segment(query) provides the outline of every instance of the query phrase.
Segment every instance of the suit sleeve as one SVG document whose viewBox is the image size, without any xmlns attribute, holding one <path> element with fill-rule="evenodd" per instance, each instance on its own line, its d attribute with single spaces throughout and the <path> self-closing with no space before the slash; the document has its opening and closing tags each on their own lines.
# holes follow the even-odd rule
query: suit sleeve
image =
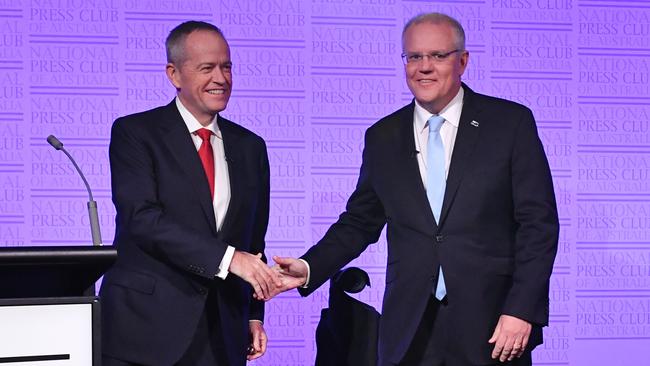
<svg viewBox="0 0 650 366">
<path fill-rule="evenodd" d="M 548 324 L 549 302 L 549 282 L 557 249 L 559 230 L 559 222 L 550 170 L 541 141 L 538 136 L 534 118 L 531 111 L 526 109 L 517 128 L 511 159 L 511 170 L 514 211 L 514 218 L 517 224 L 515 235 L 515 269 L 513 275 L 513 283 L 504 304 L 503 313 L 517 317 L 538 325 Z"/>
<path fill-rule="evenodd" d="M 309 263 L 310 271 L 310 281 L 308 287 L 298 289 L 302 296 L 306 296 L 314 291 L 345 265 L 357 257 L 366 249 L 368 245 L 377 241 L 386 222 L 384 209 L 372 185 L 371 176 L 371 159 L 373 145 L 367 131 L 366 135 L 362 163 L 356 188 L 348 200 L 345 211 L 341 214 L 337 222 L 330 227 L 322 239 L 301 257 Z"/>
<path fill-rule="evenodd" d="M 126 119 L 118 119 L 113 125 L 109 150 L 113 199 L 117 212 L 118 236 L 116 240 L 118 247 L 122 245 L 135 245 L 152 257 L 185 271 L 210 279 L 214 278 L 221 260 L 228 245 L 205 230 L 196 230 L 182 225 L 165 211 L 164 203 L 158 199 L 156 169 L 157 163 L 140 130 L 129 126 Z"/>
<path fill-rule="evenodd" d="M 262 140 L 262 149 L 260 159 L 259 167 L 261 183 L 258 200 L 259 204 L 258 208 L 255 214 L 256 218 L 253 235 L 251 253 L 263 253 L 262 260 L 267 263 L 267 258 L 264 252 L 265 248 L 265 239 L 269 218 L 270 184 L 270 177 L 268 156 L 265 144 Z M 253 299 L 251 305 L 249 320 L 264 320 L 264 302 Z"/>
</svg>

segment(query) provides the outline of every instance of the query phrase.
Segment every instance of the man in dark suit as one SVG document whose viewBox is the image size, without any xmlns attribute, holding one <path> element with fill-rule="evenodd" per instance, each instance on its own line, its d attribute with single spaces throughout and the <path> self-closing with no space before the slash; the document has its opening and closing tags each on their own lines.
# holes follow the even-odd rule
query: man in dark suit
<svg viewBox="0 0 650 366">
<path fill-rule="evenodd" d="M 269 207 L 269 165 L 264 141 L 253 133 L 218 115 L 226 106 L 231 92 L 232 78 L 229 46 L 219 28 L 205 22 L 186 22 L 172 30 L 166 42 L 168 63 L 166 67 L 167 76 L 177 90 L 177 97 L 169 105 L 117 119 L 113 125 L 110 148 L 113 200 L 117 209 L 115 246 L 118 250 L 118 259 L 103 281 L 101 292 L 102 312 L 102 346 L 104 365 L 221 365 L 240 366 L 264 353 L 266 346 L 266 334 L 262 325 L 264 311 L 263 302 L 253 299 L 253 291 L 259 299 L 268 298 L 272 289 L 280 284 L 278 275 L 267 266 L 263 254 Z"/>
<path fill-rule="evenodd" d="M 416 16 L 406 24 L 402 35 L 403 55 L 407 83 L 415 101 L 382 119 L 367 130 L 359 179 L 343 213 L 322 239 L 300 259 L 274 258 L 285 277 L 285 288 L 300 287 L 301 294 L 308 295 L 378 239 L 383 227 L 387 225 L 388 252 L 385 290 L 379 334 L 379 365 L 465 366 L 474 365 L 531 365 L 531 349 L 542 341 L 541 327 L 547 325 L 549 280 L 556 252 L 559 226 L 550 171 L 530 109 L 513 102 L 477 94 L 460 81 L 468 62 L 463 28 L 456 20 L 443 14 L 433 13 Z"/>
</svg>

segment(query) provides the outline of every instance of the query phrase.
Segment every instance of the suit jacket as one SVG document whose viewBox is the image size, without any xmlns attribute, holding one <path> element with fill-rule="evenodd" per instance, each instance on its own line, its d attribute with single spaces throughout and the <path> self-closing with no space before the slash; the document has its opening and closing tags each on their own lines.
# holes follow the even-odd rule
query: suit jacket
<svg viewBox="0 0 650 366">
<path fill-rule="evenodd" d="M 118 251 L 117 261 L 105 277 L 101 288 L 103 351 L 107 356 L 147 365 L 171 365 L 179 359 L 190 344 L 206 302 L 207 292 L 216 292 L 221 324 L 231 365 L 244 365 L 246 350 L 249 343 L 248 319 L 263 319 L 263 303 L 252 300 L 252 288 L 245 282 L 231 273 L 225 280 L 215 278 L 219 264 L 229 244 L 238 250 L 263 254 L 269 207 L 269 165 L 264 141 L 253 133 L 221 117 L 217 122 L 222 133 L 228 165 L 231 194 L 230 204 L 221 230 L 217 231 L 209 186 L 195 146 L 173 100 L 169 105 L 117 119 L 112 128 L 110 155 L 113 201 L 117 211 L 115 245 Z"/>
<path fill-rule="evenodd" d="M 411 342 L 437 279 L 439 264 L 443 268 L 453 327 L 449 330 L 450 350 L 474 364 L 490 363 L 491 345 L 487 343 L 501 314 L 508 314 L 531 322 L 534 326 L 528 349 L 541 342 L 541 326 L 547 325 L 549 280 L 557 248 L 559 225 L 550 171 L 531 111 L 516 103 L 475 93 L 464 84 L 465 93 L 463 108 L 447 181 L 440 222 L 436 223 L 428 202 L 417 163 L 413 129 L 414 102 L 379 121 L 368 129 L 358 183 L 347 204 L 346 210 L 320 241 L 303 256 L 311 268 L 310 288 L 300 290 L 303 295 L 307 295 L 378 239 L 383 227 L 387 225 L 388 252 L 385 289 L 379 335 L 379 364 L 396 363 L 402 358 Z"/>
</svg>

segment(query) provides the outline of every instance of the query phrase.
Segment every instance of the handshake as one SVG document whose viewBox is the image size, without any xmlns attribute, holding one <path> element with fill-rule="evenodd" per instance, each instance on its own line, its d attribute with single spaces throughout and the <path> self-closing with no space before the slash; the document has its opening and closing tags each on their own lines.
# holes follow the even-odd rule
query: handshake
<svg viewBox="0 0 650 366">
<path fill-rule="evenodd" d="M 253 297 L 258 300 L 266 301 L 283 292 L 305 285 L 308 279 L 308 267 L 305 262 L 294 258 L 273 256 L 275 264 L 272 268 L 261 260 L 261 254 L 254 255 L 246 252 L 239 251 L 235 251 L 229 268 L 229 272 L 241 278 L 250 284 L 254 291 Z"/>
</svg>

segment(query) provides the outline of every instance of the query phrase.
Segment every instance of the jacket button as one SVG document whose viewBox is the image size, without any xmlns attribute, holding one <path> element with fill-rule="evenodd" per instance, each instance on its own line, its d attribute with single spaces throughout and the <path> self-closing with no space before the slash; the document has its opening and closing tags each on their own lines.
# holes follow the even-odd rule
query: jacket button
<svg viewBox="0 0 650 366">
<path fill-rule="evenodd" d="M 199 290 L 198 288 L 198 293 L 202 295 L 205 295 L 207 293 L 206 289 L 202 288 L 200 288 Z"/>
<path fill-rule="evenodd" d="M 444 240 L 444 236 L 442 235 L 436 235 L 435 237 L 435 241 L 438 243 L 442 243 Z"/>
</svg>

